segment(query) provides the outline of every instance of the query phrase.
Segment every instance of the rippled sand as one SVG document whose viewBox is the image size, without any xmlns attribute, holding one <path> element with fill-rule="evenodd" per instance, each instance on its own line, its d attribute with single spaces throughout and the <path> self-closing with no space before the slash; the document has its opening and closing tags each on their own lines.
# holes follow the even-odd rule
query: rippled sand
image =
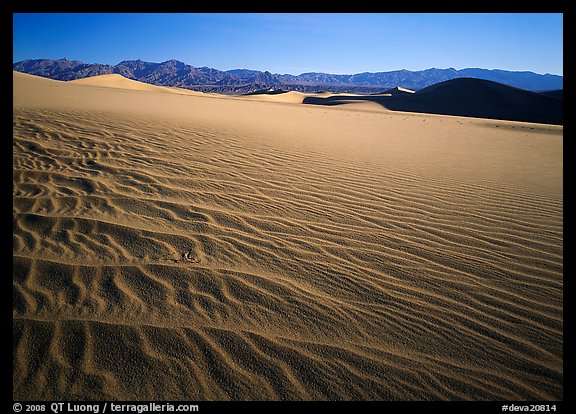
<svg viewBox="0 0 576 414">
<path fill-rule="evenodd" d="M 359 400 L 560 400 L 563 396 L 563 243 L 562 126 L 395 112 L 343 105 L 336 108 L 197 94 L 188 95 L 57 82 L 15 73 L 13 132 L 13 399 L 236 400 L 300 399 Z"/>
</svg>

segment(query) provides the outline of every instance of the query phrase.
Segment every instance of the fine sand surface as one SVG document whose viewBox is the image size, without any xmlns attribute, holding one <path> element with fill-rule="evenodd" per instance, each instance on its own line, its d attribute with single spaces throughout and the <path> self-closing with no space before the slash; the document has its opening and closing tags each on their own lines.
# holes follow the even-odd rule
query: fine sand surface
<svg viewBox="0 0 576 414">
<path fill-rule="evenodd" d="M 270 102 L 254 98 L 180 94 L 126 87 L 122 80 L 104 78 L 83 82 L 60 82 L 14 72 L 13 147 L 13 396 L 14 400 L 278 400 L 561 400 L 563 396 L 563 182 L 562 178 L 563 130 L 562 126 L 376 110 L 351 105 L 325 106 L 300 104 L 295 93 L 285 102 Z"/>
</svg>

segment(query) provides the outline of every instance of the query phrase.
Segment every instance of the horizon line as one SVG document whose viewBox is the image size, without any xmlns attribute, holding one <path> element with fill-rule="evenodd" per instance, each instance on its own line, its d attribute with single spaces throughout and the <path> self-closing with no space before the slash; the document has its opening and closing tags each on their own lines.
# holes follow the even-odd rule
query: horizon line
<svg viewBox="0 0 576 414">
<path fill-rule="evenodd" d="M 81 62 L 87 64 L 94 64 L 112 66 L 116 66 L 122 62 L 139 61 L 149 63 L 161 64 L 171 61 L 175 61 L 197 68 L 205 68 L 214 69 L 223 72 L 227 72 L 235 70 L 247 70 L 261 72 L 268 72 L 274 75 L 282 75 L 299 76 L 305 74 L 318 73 L 341 76 L 347 76 L 368 73 L 382 73 L 408 71 L 409 72 L 418 72 L 435 69 L 444 70 L 453 69 L 457 71 L 468 69 L 477 69 L 493 71 L 498 70 L 498 71 L 515 72 L 521 73 L 524 72 L 528 72 L 543 76 L 547 75 L 563 77 L 563 74 L 545 73 L 541 73 L 528 70 L 513 70 L 497 68 L 468 67 L 457 69 L 453 67 L 443 68 L 430 67 L 430 68 L 416 70 L 404 69 L 385 70 L 374 72 L 366 71 L 350 73 L 342 73 L 315 71 L 305 71 L 297 75 L 290 73 L 271 72 L 268 70 L 264 70 L 244 68 L 236 68 L 224 70 L 209 66 L 195 66 L 180 60 L 172 58 L 161 62 L 148 61 L 141 59 L 124 59 L 115 64 L 92 62 L 87 62 L 76 59 L 68 59 L 66 56 L 58 59 L 45 58 L 23 59 L 12 63 L 14 64 L 30 60 L 61 60 Z"/>
</svg>

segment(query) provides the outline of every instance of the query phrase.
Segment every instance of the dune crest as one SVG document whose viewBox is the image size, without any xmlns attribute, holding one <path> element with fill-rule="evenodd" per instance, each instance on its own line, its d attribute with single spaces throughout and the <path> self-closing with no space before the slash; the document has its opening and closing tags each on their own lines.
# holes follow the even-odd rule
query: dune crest
<svg viewBox="0 0 576 414">
<path fill-rule="evenodd" d="M 270 102 L 286 103 L 295 104 L 301 104 L 307 96 L 312 96 L 312 94 L 305 93 L 293 91 L 263 91 L 261 92 L 256 92 L 237 96 L 238 99 L 257 100 L 257 101 Z"/>
<path fill-rule="evenodd" d="M 190 94 L 197 95 L 200 93 L 183 89 L 171 87 L 157 86 L 134 80 L 129 79 L 119 74 L 106 74 L 104 75 L 100 75 L 69 81 L 69 83 L 79 85 L 124 89 L 130 90 L 147 91 L 162 93 L 185 94 Z"/>
</svg>

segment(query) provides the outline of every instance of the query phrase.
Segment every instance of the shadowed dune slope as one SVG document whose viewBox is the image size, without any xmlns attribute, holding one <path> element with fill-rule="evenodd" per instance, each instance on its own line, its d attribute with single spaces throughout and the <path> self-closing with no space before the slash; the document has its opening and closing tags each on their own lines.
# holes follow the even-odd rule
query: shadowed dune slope
<svg viewBox="0 0 576 414">
<path fill-rule="evenodd" d="M 563 396 L 563 234 L 562 127 L 558 126 L 383 111 L 373 112 L 223 97 L 196 96 L 89 86 L 14 74 L 13 124 L 13 399 L 22 400 L 561 400 Z"/>
<path fill-rule="evenodd" d="M 524 90 L 486 80 L 467 78 L 458 78 L 430 86 L 415 93 L 392 94 L 391 97 L 374 95 L 351 97 L 307 97 L 302 102 L 306 104 L 329 105 L 337 105 L 361 101 L 375 102 L 390 110 L 399 111 L 472 117 L 559 125 L 563 123 L 563 102 L 555 97 Z"/>
<path fill-rule="evenodd" d="M 552 90 L 548 91 L 540 92 L 540 94 L 551 97 L 561 99 L 563 99 L 563 89 L 559 89 L 557 90 Z"/>
</svg>

